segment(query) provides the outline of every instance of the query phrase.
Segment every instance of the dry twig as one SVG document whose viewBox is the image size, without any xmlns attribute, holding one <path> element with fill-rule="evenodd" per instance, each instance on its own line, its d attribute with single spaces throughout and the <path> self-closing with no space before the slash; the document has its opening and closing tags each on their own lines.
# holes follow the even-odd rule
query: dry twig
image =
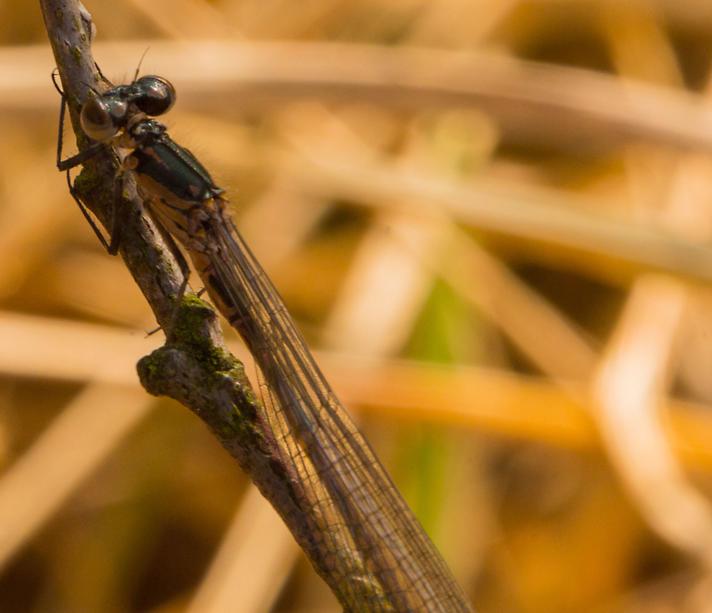
<svg viewBox="0 0 712 613">
<path fill-rule="evenodd" d="M 241 363 L 225 349 L 215 313 L 209 306 L 192 295 L 180 296 L 181 278 L 178 264 L 151 220 L 142 214 L 142 205 L 137 196 L 127 199 L 125 188 L 121 203 L 114 203 L 114 182 L 118 166 L 116 155 L 108 149 L 86 162 L 76 184 L 80 197 L 105 226 L 110 226 L 115 204 L 120 207 L 121 221 L 120 254 L 146 297 L 159 323 L 167 333 L 167 343 L 139 362 L 138 368 L 142 384 L 152 394 L 169 396 L 184 404 L 203 420 L 251 478 L 278 512 L 315 567 L 348 610 L 349 599 L 369 599 L 364 593 L 372 588 L 364 581 L 359 581 L 359 569 L 348 569 L 353 582 L 329 574 L 326 560 L 329 555 L 314 523 L 313 509 L 304 507 L 294 493 L 282 460 L 275 452 L 277 446 L 269 429 L 261 420 L 256 399 Z M 81 12 L 77 0 L 41 0 L 41 6 L 79 148 L 84 149 L 88 143 L 79 126 L 78 114 L 91 86 L 101 89 L 102 83 L 91 53 L 91 21 L 86 11 Z"/>
</svg>

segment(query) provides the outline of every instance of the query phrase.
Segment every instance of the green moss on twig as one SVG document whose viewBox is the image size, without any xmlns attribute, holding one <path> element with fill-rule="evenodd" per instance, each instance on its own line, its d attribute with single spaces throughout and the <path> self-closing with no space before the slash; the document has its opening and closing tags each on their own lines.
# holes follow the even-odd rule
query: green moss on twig
<svg viewBox="0 0 712 613">
<path fill-rule="evenodd" d="M 242 363 L 229 353 L 220 342 L 210 336 L 209 331 L 214 324 L 216 314 L 209 305 L 194 294 L 188 293 L 181 297 L 173 319 L 173 324 L 167 332 L 168 343 L 139 361 L 137 367 L 142 384 L 151 393 L 157 395 L 170 395 L 184 402 L 187 397 L 177 397 L 176 389 L 187 395 L 209 396 L 215 393 L 228 392 L 235 401 L 223 405 L 198 401 L 188 403 L 191 407 L 222 406 L 220 414 L 206 420 L 222 439 L 237 438 L 244 440 L 252 436 L 252 445 L 255 437 L 261 438 L 260 430 L 254 423 L 258 413 L 258 402 L 249 384 Z M 186 376 L 190 376 L 191 382 L 190 388 L 180 383 Z M 207 418 L 203 410 L 200 417 Z M 194 385 L 196 381 L 202 382 L 199 386 Z"/>
</svg>

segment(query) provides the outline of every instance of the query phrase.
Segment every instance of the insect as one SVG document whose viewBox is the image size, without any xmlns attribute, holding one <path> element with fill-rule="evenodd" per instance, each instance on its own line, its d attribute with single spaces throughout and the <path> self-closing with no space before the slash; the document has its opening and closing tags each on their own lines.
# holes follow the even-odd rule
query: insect
<svg viewBox="0 0 712 613">
<path fill-rule="evenodd" d="M 58 168 L 67 171 L 95 155 L 101 148 L 111 144 L 124 152 L 121 165 L 124 173 L 133 173 L 151 217 L 187 251 L 213 303 L 230 324 L 239 332 L 255 359 L 265 391 L 264 416 L 280 446 L 279 451 L 321 522 L 322 535 L 330 547 L 332 571 L 348 582 L 345 557 L 357 555 L 387 598 L 361 604 L 357 611 L 463 612 L 472 610 L 441 557 L 391 481 L 387 473 L 332 390 L 287 311 L 283 301 L 229 216 L 224 190 L 217 186 L 206 169 L 190 151 L 173 141 L 163 124 L 154 118 L 171 109 L 177 94 L 169 81 L 156 75 L 137 77 L 128 85 L 111 86 L 101 93 L 93 91 L 80 112 L 82 130 L 95 142 L 80 154 L 61 161 L 61 143 L 58 149 Z M 111 252 L 116 248 L 113 232 L 111 242 L 101 239 Z"/>
</svg>

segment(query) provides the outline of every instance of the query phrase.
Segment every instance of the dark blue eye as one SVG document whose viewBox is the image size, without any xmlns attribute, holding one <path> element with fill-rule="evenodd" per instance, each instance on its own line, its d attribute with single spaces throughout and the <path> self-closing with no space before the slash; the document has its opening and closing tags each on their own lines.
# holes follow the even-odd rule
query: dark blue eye
<svg viewBox="0 0 712 613">
<path fill-rule="evenodd" d="M 126 101 L 112 96 L 99 96 L 95 94 L 84 104 L 80 114 L 80 122 L 85 133 L 91 138 L 98 141 L 105 141 L 111 139 L 125 123 L 128 110 L 128 105 Z"/>
<path fill-rule="evenodd" d="M 172 84 L 167 80 L 159 76 L 153 75 L 147 75 L 140 78 L 133 84 L 137 89 L 139 94 L 133 101 L 141 111 L 150 116 L 157 116 L 165 113 L 174 105 L 176 98 L 176 93 Z"/>
</svg>

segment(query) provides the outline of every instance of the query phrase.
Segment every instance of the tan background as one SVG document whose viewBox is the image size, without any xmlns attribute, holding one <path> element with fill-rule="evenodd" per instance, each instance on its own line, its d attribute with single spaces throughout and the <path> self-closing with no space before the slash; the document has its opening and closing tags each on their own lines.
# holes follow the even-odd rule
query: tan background
<svg viewBox="0 0 712 613">
<path fill-rule="evenodd" d="M 179 101 L 166 120 L 174 137 L 195 152 L 230 194 L 238 223 L 271 274 L 339 392 L 359 417 L 383 460 L 482 613 L 711 611 L 712 331 L 712 103 L 707 100 L 712 44 L 712 4 L 698 0 L 440 0 L 286 1 L 127 0 L 87 3 L 98 30 L 94 56 L 112 81 L 129 81 L 145 48 L 142 73 L 159 73 L 175 83 Z M 161 341 L 147 307 L 120 261 L 105 254 L 78 213 L 54 164 L 58 98 L 48 79 L 53 66 L 36 3 L 4 0 L 0 13 L 0 612 L 112 612 L 336 611 L 335 602 L 224 451 L 185 408 L 146 396 L 135 381 L 134 362 Z"/>
</svg>

